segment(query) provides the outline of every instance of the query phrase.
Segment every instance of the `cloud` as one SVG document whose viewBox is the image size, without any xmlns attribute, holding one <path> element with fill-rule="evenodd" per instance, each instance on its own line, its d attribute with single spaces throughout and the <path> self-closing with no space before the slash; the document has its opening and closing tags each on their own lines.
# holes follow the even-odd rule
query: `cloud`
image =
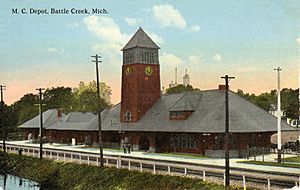
<svg viewBox="0 0 300 190">
<path fill-rule="evenodd" d="M 182 64 L 182 60 L 180 58 L 173 54 L 169 53 L 163 52 L 161 56 L 160 55 L 160 60 L 161 64 L 163 64 L 171 66 L 177 66 L 181 64 Z"/>
<path fill-rule="evenodd" d="M 133 26 L 138 25 L 136 24 L 140 21 L 138 19 L 126 17 L 124 19 L 129 26 Z"/>
<path fill-rule="evenodd" d="M 199 25 L 195 25 L 190 28 L 190 32 L 197 32 L 201 30 L 199 29 L 201 29 Z"/>
<path fill-rule="evenodd" d="M 216 53 L 215 54 L 213 57 L 213 60 L 216 62 L 220 62 L 222 60 L 222 56 L 220 54 Z"/>
<path fill-rule="evenodd" d="M 130 36 L 121 32 L 119 26 L 115 23 L 113 19 L 109 17 L 99 16 L 89 16 L 84 18 L 84 22 L 88 30 L 94 34 L 103 41 L 105 42 L 114 44 L 114 46 L 117 45 L 121 47 L 123 45 L 128 41 Z"/>
<path fill-rule="evenodd" d="M 74 22 L 74 23 L 66 25 L 70 28 L 74 28 L 79 26 L 79 23 Z"/>
<path fill-rule="evenodd" d="M 48 52 L 54 53 L 52 52 L 57 52 L 59 51 L 55 48 L 48 48 Z"/>
<path fill-rule="evenodd" d="M 112 50 L 120 54 L 120 51 L 125 45 L 133 35 L 133 34 L 127 35 L 129 34 L 123 33 L 122 33 L 119 26 L 115 23 L 113 19 L 109 17 L 97 16 L 89 16 L 85 18 L 84 17 L 84 22 L 88 30 L 98 37 L 103 43 L 101 43 L 101 46 L 94 46 L 93 49 L 94 51 L 95 49 L 99 50 L 101 49 L 109 54 L 111 54 Z M 165 41 L 161 37 L 153 33 L 149 32 L 145 31 L 154 41 L 156 43 L 162 44 Z"/>
<path fill-rule="evenodd" d="M 64 53 L 64 49 L 62 48 L 59 49 L 51 47 L 49 49 L 48 47 L 48 52 L 51 53 L 58 53 L 63 54 Z"/>
<path fill-rule="evenodd" d="M 181 14 L 178 9 L 175 9 L 172 5 L 166 4 L 162 4 L 158 5 L 154 5 L 152 8 L 152 11 L 155 19 L 160 23 L 162 27 L 174 26 L 180 29 L 184 29 L 186 26 L 186 22 L 182 15 Z"/>
<path fill-rule="evenodd" d="M 299 36 L 296 40 L 296 41 L 300 46 L 300 38 Z"/>
<path fill-rule="evenodd" d="M 199 64 L 201 60 L 202 56 L 203 55 L 190 55 L 192 56 L 188 56 L 190 57 L 188 58 L 190 63 L 195 64 Z"/>
</svg>

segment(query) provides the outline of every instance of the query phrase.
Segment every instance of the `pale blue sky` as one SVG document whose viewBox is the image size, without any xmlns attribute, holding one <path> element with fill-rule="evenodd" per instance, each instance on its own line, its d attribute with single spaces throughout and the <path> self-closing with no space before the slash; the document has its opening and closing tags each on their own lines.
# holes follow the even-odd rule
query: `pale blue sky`
<svg viewBox="0 0 300 190">
<path fill-rule="evenodd" d="M 184 69 L 188 69 L 192 85 L 201 89 L 209 89 L 216 88 L 219 83 L 223 83 L 219 76 L 227 74 L 237 76 L 236 80 L 232 82 L 232 90 L 242 89 L 248 92 L 259 93 L 276 88 L 274 68 L 279 66 L 283 67 L 282 79 L 283 87 L 297 88 L 298 80 L 299 45 L 295 40 L 300 37 L 300 0 L 286 1 L 243 1 L 233 0 L 199 1 L 195 0 L 181 1 L 98 1 L 94 0 L 84 1 L 38 1 L 2 0 L 0 11 L 0 49 L 0 83 L 7 85 L 6 97 L 8 104 L 16 101 L 26 93 L 33 92 L 36 87 L 68 86 L 75 87 L 81 79 L 86 82 L 94 79 L 94 66 L 91 62 L 90 56 L 97 53 L 103 56 L 103 62 L 101 68 L 101 79 L 113 88 L 112 101 L 118 103 L 120 95 L 120 73 L 122 61 L 120 50 L 134 33 L 140 25 L 161 48 L 160 55 L 162 86 L 167 86 L 170 81 L 174 80 L 174 68 L 178 67 L 178 81 L 181 82 Z M 104 8 L 110 13 L 101 15 L 94 14 L 84 15 L 36 15 L 24 14 L 12 15 L 12 8 L 40 9 L 61 8 L 69 9 L 74 8 L 81 9 Z"/>
</svg>

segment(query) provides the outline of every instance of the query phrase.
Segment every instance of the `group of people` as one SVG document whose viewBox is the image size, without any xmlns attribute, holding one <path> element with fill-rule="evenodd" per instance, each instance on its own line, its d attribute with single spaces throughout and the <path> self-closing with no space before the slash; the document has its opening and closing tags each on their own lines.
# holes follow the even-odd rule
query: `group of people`
<svg viewBox="0 0 300 190">
<path fill-rule="evenodd" d="M 127 154 L 127 153 L 130 154 L 131 150 L 131 145 L 129 144 L 124 143 L 123 146 L 124 153 Z"/>
</svg>

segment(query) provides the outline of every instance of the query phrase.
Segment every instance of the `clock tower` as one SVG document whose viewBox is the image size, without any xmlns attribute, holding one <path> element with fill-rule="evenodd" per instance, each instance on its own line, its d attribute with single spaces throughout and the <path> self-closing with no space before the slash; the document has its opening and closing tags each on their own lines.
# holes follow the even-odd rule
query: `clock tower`
<svg viewBox="0 0 300 190">
<path fill-rule="evenodd" d="M 121 97 L 121 103 L 120 122 L 136 122 L 157 102 L 160 98 L 160 71 L 158 53 L 159 48 L 145 32 L 140 28 L 138 30 L 125 46 L 122 50 L 123 52 L 122 78 Z"/>
</svg>

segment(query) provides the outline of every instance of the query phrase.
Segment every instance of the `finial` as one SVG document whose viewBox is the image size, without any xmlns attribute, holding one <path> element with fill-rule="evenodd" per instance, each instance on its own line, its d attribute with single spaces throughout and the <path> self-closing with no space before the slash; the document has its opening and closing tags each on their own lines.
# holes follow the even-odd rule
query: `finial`
<svg viewBox="0 0 300 190">
<path fill-rule="evenodd" d="M 142 29 L 140 25 L 139 29 Z"/>
</svg>

